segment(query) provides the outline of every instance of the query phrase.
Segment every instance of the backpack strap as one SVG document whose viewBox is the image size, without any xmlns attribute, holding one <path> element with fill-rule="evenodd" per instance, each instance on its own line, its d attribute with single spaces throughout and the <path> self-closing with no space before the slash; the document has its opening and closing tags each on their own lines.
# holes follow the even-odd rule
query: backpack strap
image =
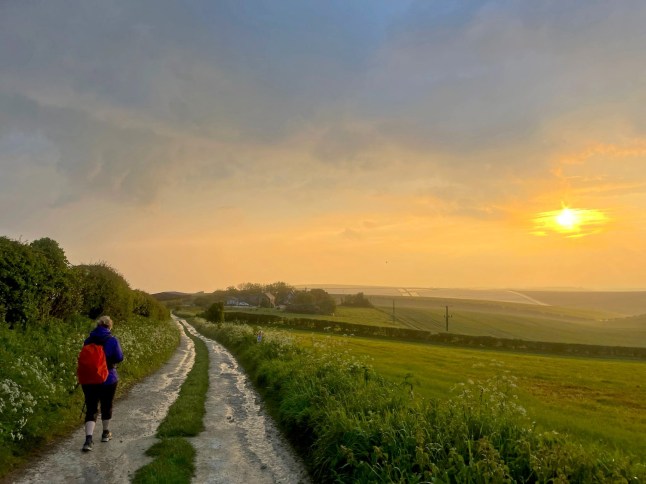
<svg viewBox="0 0 646 484">
<path fill-rule="evenodd" d="M 85 344 L 96 344 L 102 346 L 104 346 L 107 341 L 114 336 L 110 335 L 107 335 L 103 337 L 95 336 L 96 335 L 91 335 L 88 339 L 87 343 Z"/>
</svg>

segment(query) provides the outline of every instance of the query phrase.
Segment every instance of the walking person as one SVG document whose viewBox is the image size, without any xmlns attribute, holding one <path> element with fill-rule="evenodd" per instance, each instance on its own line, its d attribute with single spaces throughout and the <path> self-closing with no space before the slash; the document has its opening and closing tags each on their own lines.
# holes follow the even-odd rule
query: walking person
<svg viewBox="0 0 646 484">
<path fill-rule="evenodd" d="M 86 408 L 85 423 L 85 429 L 86 439 L 81 451 L 87 452 L 93 450 L 93 437 L 100 404 L 101 417 L 103 430 L 101 440 L 103 442 L 107 442 L 113 437 L 109 428 L 112 415 L 112 407 L 118 381 L 116 365 L 123 360 L 123 353 L 118 340 L 111 333 L 113 322 L 109 316 L 102 316 L 96 320 L 97 325 L 90 333 L 79 356 L 79 365 L 77 371 L 78 378 L 84 392 Z"/>
</svg>

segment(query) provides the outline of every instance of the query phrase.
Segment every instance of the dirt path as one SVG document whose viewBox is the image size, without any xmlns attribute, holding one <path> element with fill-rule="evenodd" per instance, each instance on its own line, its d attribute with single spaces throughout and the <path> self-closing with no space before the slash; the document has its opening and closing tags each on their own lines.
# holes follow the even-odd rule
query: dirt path
<svg viewBox="0 0 646 484">
<path fill-rule="evenodd" d="M 219 344 L 198 334 L 191 326 L 186 325 L 191 332 L 204 340 L 209 350 L 210 385 L 206 403 L 205 430 L 199 436 L 189 439 L 197 450 L 196 473 L 193 483 L 309 483 L 306 470 L 259 404 L 259 399 L 231 354 Z M 101 421 L 97 422 L 94 452 L 83 453 L 80 449 L 84 440 L 82 424 L 73 435 L 56 443 L 22 473 L 12 477 L 7 482 L 21 483 L 128 483 L 137 469 L 151 461 L 144 453 L 156 440 L 154 435 L 159 424 L 176 398 L 180 388 L 193 364 L 195 355 L 194 342 L 182 332 L 180 347 L 167 363 L 157 372 L 132 388 L 126 397 L 114 404 L 114 420 L 110 426 L 115 438 L 108 443 L 100 443 Z"/>
<path fill-rule="evenodd" d="M 167 414 L 168 409 L 177 397 L 180 388 L 193 364 L 195 355 L 194 342 L 182 332 L 180 346 L 173 356 L 161 369 L 132 388 L 125 398 L 115 402 L 111 427 L 114 437 L 109 443 L 100 443 L 101 425 L 100 418 L 97 423 L 94 448 L 92 452 L 84 453 L 80 450 L 85 438 L 82 424 L 79 420 L 79 429 L 71 436 L 58 442 L 39 459 L 26 469 L 24 473 L 10 481 L 17 483 L 127 483 L 137 469 L 151 461 L 144 453 L 156 440 L 154 435 L 159 424 Z"/>
<path fill-rule="evenodd" d="M 210 372 L 209 392 L 206 405 L 205 431 L 190 440 L 197 452 L 195 483 L 307 483 L 309 479 L 303 464 L 277 429 L 271 418 L 264 411 L 259 397 L 232 355 L 220 344 L 202 336 L 189 326 L 190 332 L 205 341 L 209 350 Z"/>
</svg>

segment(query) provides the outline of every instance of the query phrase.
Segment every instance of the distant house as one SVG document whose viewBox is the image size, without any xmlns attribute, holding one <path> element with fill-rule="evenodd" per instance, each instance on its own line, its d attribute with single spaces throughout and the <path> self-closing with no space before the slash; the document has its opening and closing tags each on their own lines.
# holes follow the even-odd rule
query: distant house
<svg viewBox="0 0 646 484">
<path fill-rule="evenodd" d="M 245 296 L 240 298 L 232 297 L 228 297 L 226 301 L 226 306 L 249 307 L 254 306 L 274 308 L 276 299 L 274 295 L 268 292 L 264 293 L 258 293 L 250 295 Z"/>
<path fill-rule="evenodd" d="M 266 304 L 261 304 L 261 306 L 264 306 L 272 308 L 276 307 L 275 306 L 275 301 L 276 299 L 274 295 L 269 292 L 267 292 L 263 294 L 264 298 L 264 303 Z"/>
</svg>

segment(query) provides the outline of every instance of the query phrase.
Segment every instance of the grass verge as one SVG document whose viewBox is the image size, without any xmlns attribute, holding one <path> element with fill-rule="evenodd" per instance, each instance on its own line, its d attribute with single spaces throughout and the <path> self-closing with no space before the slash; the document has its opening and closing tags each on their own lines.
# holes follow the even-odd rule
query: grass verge
<svg viewBox="0 0 646 484">
<path fill-rule="evenodd" d="M 380 375 L 392 381 L 401 382 L 408 375 L 416 396 L 428 399 L 450 397 L 452 388 L 467 380 L 482 381 L 498 375 L 512 375 L 516 377 L 518 403 L 525 407 L 537 424 L 537 430 L 553 430 L 568 434 L 582 442 L 595 442 L 606 448 L 617 449 L 637 455 L 646 455 L 646 389 L 642 382 L 646 380 L 646 361 L 555 356 L 508 352 L 491 349 L 465 349 L 428 344 L 319 334 L 302 331 L 289 331 L 300 346 L 313 347 L 322 344 L 335 347 L 339 353 L 346 352 L 359 358 L 366 358 Z"/>
<path fill-rule="evenodd" d="M 133 479 L 133 483 L 144 484 L 171 483 L 187 483 L 191 481 L 194 470 L 195 451 L 193 447 L 186 439 L 179 437 L 165 438 L 151 447 L 145 454 L 156 458 L 151 463 L 139 469 L 136 473 Z"/>
<path fill-rule="evenodd" d="M 190 483 L 194 470 L 195 451 L 190 443 L 182 437 L 195 436 L 204 430 L 203 420 L 205 412 L 205 405 L 209 379 L 208 370 L 209 363 L 208 350 L 205 343 L 185 329 L 186 334 L 195 342 L 195 359 L 194 364 L 180 390 L 179 396 L 170 408 L 167 415 L 160 425 L 157 431 L 157 437 L 162 440 L 151 447 L 146 454 L 155 458 L 152 462 L 138 469 L 133 479 L 133 483 L 155 483 L 159 482 Z"/>
</svg>

